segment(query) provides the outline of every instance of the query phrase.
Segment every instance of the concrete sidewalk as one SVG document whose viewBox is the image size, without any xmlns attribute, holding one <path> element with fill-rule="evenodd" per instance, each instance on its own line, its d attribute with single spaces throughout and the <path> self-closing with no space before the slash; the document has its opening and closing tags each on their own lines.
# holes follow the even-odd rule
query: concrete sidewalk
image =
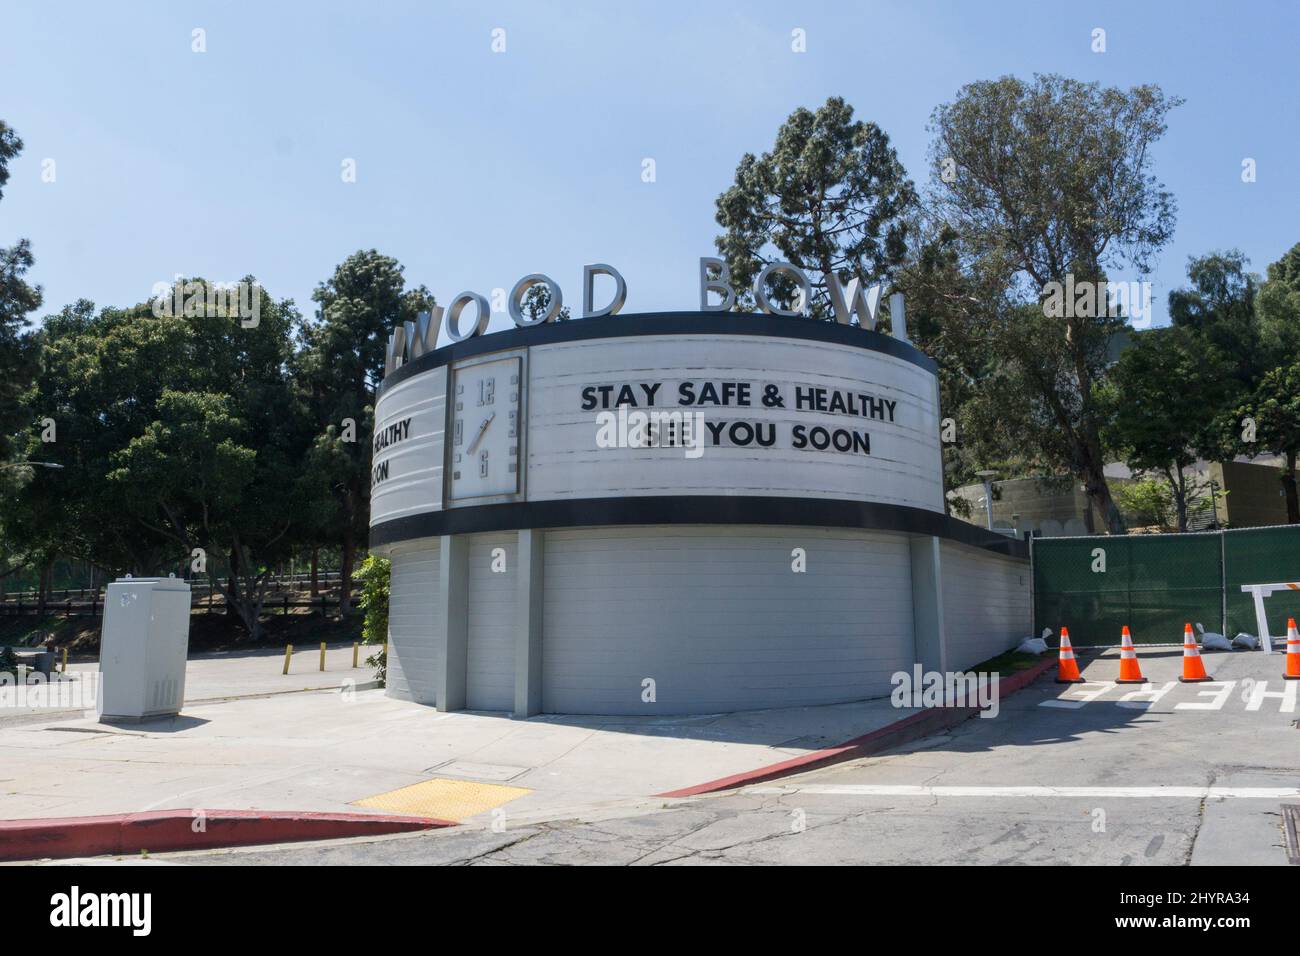
<svg viewBox="0 0 1300 956">
<path fill-rule="evenodd" d="M 360 645 L 357 656 L 358 667 L 352 668 L 352 643 L 346 642 L 327 646 L 324 672 L 320 670 L 320 644 L 295 648 L 288 674 L 283 674 L 285 649 L 273 647 L 194 653 L 187 660 L 185 696 L 187 706 L 232 698 L 340 688 L 350 681 L 353 688 L 374 686 L 374 670 L 365 663 L 367 657 L 378 652 L 377 645 Z M 65 710 L 59 712 L 0 705 L 0 727 L 41 722 L 42 714 L 67 718 L 78 716 L 81 711 Z M 67 669 L 69 678 L 98 672 L 98 662 L 72 662 Z"/>
<path fill-rule="evenodd" d="M 0 819 L 92 815 L 177 808 L 358 811 L 357 801 L 435 778 L 485 784 L 489 801 L 498 786 L 527 791 L 502 802 L 510 817 L 549 816 L 573 808 L 640 799 L 819 750 L 900 720 L 914 711 L 894 708 L 887 699 L 821 707 L 761 711 L 719 716 L 655 718 L 545 716 L 522 721 L 498 714 L 439 713 L 427 707 L 389 699 L 379 690 L 330 690 L 187 704 L 181 717 L 131 726 L 106 726 L 84 716 L 60 716 L 0 728 Z M 448 819 L 472 820 L 487 815 L 486 810 Z M 204 664 L 191 661 L 192 674 Z"/>
</svg>

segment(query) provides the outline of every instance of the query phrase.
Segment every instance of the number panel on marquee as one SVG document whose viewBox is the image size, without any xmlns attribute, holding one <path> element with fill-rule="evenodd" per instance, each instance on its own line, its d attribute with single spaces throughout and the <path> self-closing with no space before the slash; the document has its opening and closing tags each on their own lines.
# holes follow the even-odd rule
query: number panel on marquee
<svg viewBox="0 0 1300 956">
<path fill-rule="evenodd" d="M 518 356 L 463 363 L 454 370 L 449 395 L 449 421 L 446 465 L 448 497 L 451 502 L 509 497 L 521 494 L 524 377 L 522 359 Z"/>
</svg>

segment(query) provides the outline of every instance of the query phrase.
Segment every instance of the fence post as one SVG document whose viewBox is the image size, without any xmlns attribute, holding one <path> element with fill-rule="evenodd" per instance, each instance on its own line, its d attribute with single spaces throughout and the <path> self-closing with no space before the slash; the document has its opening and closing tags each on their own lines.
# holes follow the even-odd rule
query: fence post
<svg viewBox="0 0 1300 956">
<path fill-rule="evenodd" d="M 1221 626 L 1218 630 L 1220 634 L 1227 635 L 1227 595 L 1226 574 L 1227 570 L 1226 563 L 1226 532 L 1221 529 L 1217 532 L 1220 538 L 1221 554 L 1220 566 L 1221 574 Z"/>
<path fill-rule="evenodd" d="M 1031 623 L 1030 636 L 1042 633 L 1037 616 L 1036 595 L 1034 536 L 1031 530 L 1029 537 L 1030 593 L 1030 617 Z"/>
</svg>

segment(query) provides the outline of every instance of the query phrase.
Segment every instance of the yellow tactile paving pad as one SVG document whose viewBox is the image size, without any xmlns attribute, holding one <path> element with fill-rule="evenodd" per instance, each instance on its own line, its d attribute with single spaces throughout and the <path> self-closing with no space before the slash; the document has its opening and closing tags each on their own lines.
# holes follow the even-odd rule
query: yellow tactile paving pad
<svg viewBox="0 0 1300 956">
<path fill-rule="evenodd" d="M 396 813 L 437 818 L 457 822 L 507 803 L 531 792 L 529 789 L 461 780 L 434 778 L 412 785 L 354 801 L 354 805 L 380 809 Z"/>
</svg>

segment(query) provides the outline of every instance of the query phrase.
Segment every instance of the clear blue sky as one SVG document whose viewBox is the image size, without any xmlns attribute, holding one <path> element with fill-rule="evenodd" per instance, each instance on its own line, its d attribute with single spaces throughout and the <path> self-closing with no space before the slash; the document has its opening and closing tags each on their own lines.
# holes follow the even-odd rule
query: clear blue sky
<svg viewBox="0 0 1300 956">
<path fill-rule="evenodd" d="M 1153 276 L 1157 323 L 1169 289 L 1182 283 L 1188 255 L 1239 246 L 1259 273 L 1300 237 L 1300 6 L 1292 2 L 952 3 L 467 3 L 72 3 L 8 0 L 0 10 L 0 113 L 26 141 L 0 205 L 0 245 L 30 237 L 49 313 L 81 296 L 106 306 L 136 303 L 177 272 L 227 281 L 253 272 L 275 297 L 292 297 L 310 314 L 310 291 L 352 250 L 374 247 L 397 258 L 444 303 L 463 288 L 489 293 L 535 270 L 553 275 L 576 308 L 582 264 L 605 260 L 629 280 L 628 312 L 694 308 L 697 257 L 713 252 L 715 196 L 729 184 L 741 153 L 766 149 L 789 111 L 840 95 L 889 134 L 912 178 L 924 181 L 928 114 L 970 80 L 1052 71 L 1122 87 L 1153 81 L 1185 99 L 1158 149 L 1156 170 L 1180 203 L 1177 231 Z M 1257 160 L 1258 182 L 1241 183 L 1242 157 Z M 791 30 L 806 30 L 808 52 L 791 53 Z M 1090 51 L 1093 27 L 1107 30 L 1107 52 Z M 191 30 L 205 29 L 207 53 L 191 52 Z M 491 52 L 491 30 L 506 29 L 506 53 Z M 657 182 L 641 182 L 644 157 L 657 161 Z M 340 181 L 345 157 L 357 162 L 357 183 Z M 56 182 L 40 181 L 45 158 L 56 160 Z"/>
</svg>

